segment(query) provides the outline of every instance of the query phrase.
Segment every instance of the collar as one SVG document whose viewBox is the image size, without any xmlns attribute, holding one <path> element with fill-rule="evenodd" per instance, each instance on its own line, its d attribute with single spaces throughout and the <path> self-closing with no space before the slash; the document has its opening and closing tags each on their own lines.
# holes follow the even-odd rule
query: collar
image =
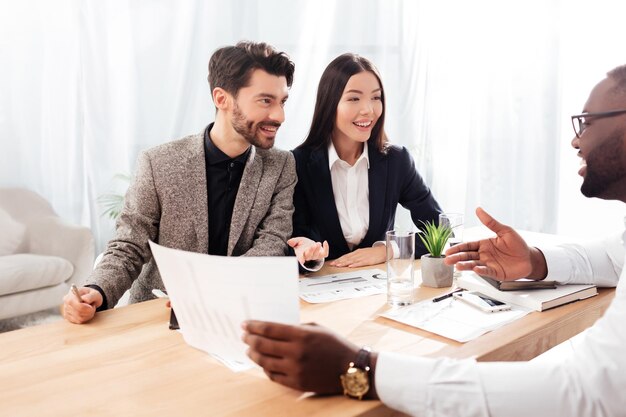
<svg viewBox="0 0 626 417">
<path fill-rule="evenodd" d="M 252 146 L 248 147 L 248 149 L 241 154 L 233 158 L 231 158 L 219 149 L 213 142 L 210 136 L 210 131 L 214 124 L 212 123 L 207 126 L 204 135 L 204 140 L 206 156 L 207 163 L 210 165 L 215 165 L 227 161 L 232 161 L 241 163 L 245 164 L 247 160 Z"/>
<path fill-rule="evenodd" d="M 342 160 L 341 160 L 337 153 L 336 149 L 333 144 L 332 139 L 329 143 L 328 148 L 329 170 L 331 169 L 336 161 L 342 161 L 346 164 L 348 163 Z M 367 167 L 369 170 L 370 166 L 368 148 L 368 141 L 364 142 L 363 150 L 361 154 L 353 166 L 357 166 L 361 160 L 366 159 Z"/>
</svg>

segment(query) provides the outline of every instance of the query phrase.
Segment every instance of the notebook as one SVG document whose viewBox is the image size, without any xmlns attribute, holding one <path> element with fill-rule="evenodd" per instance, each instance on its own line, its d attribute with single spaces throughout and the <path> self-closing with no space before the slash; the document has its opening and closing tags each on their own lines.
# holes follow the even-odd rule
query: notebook
<svg viewBox="0 0 626 417">
<path fill-rule="evenodd" d="M 522 279 L 511 281 L 498 281 L 498 280 L 486 277 L 482 277 L 484 280 L 496 288 L 501 291 L 525 290 L 536 289 L 555 289 L 557 285 L 555 281 L 546 281 L 544 280 L 538 281 L 527 279 Z"/>
<path fill-rule="evenodd" d="M 472 272 L 463 272 L 457 281 L 458 286 L 470 290 L 479 292 L 500 301 L 513 304 L 531 309 L 537 311 L 542 311 L 575 301 L 581 300 L 587 298 L 597 295 L 597 288 L 593 285 L 557 285 L 555 289 L 539 289 L 512 291 L 500 291 L 480 276 Z"/>
</svg>

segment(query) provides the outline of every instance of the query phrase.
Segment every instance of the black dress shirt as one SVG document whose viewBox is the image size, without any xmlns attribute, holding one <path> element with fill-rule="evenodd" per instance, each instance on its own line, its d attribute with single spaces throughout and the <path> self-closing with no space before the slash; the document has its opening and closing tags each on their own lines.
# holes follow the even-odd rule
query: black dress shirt
<svg viewBox="0 0 626 417">
<path fill-rule="evenodd" d="M 250 151 L 250 147 L 243 153 L 235 158 L 231 158 L 220 150 L 211 140 L 210 134 L 213 124 L 209 124 L 204 134 L 207 184 L 209 231 L 208 253 L 212 255 L 227 255 L 229 233 L 233 209 L 238 190 L 248 156 Z"/>
</svg>

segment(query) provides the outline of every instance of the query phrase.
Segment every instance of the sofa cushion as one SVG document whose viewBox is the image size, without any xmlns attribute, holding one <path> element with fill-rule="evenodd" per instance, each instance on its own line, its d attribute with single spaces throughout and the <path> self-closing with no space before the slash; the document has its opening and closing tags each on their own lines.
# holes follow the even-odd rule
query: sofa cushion
<svg viewBox="0 0 626 417">
<path fill-rule="evenodd" d="M 73 265 L 68 261 L 60 257 L 28 254 L 18 254 L 12 255 L 0 256 L 0 295 L 10 294 L 57 285 L 68 280 L 71 276 L 73 272 Z"/>
<path fill-rule="evenodd" d="M 0 209 L 0 256 L 14 254 L 24 239 L 26 229 L 25 225 L 22 224 L 13 219 L 10 214 L 1 208 Z"/>
</svg>

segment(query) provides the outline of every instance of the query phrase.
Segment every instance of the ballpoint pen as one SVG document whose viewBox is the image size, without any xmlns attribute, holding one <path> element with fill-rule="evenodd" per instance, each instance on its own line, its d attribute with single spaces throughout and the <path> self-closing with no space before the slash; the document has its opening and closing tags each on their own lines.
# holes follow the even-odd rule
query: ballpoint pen
<svg viewBox="0 0 626 417">
<path fill-rule="evenodd" d="M 84 303 L 84 301 L 81 296 L 75 284 L 72 284 L 71 287 L 71 291 L 76 297 L 79 302 Z"/>
<path fill-rule="evenodd" d="M 453 296 L 453 294 L 464 290 L 461 288 L 457 288 L 451 292 L 438 297 L 433 298 L 432 302 L 437 302 L 441 301 L 445 299 Z"/>
<path fill-rule="evenodd" d="M 152 289 L 151 293 L 157 297 L 157 298 L 168 299 L 170 298 L 166 292 L 159 289 Z"/>
</svg>

